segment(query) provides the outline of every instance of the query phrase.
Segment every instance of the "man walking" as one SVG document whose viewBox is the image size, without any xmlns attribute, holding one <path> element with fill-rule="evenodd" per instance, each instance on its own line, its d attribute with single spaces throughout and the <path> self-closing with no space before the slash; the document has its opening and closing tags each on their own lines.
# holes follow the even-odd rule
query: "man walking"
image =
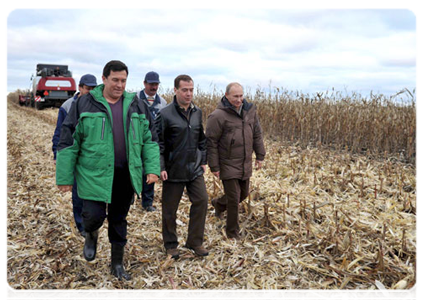
<svg viewBox="0 0 423 300">
<path fill-rule="evenodd" d="M 161 109 L 167 105 L 166 100 L 161 97 L 157 94 L 160 82 L 158 73 L 151 71 L 146 74 L 145 78 L 143 83 L 145 88 L 139 92 L 139 98 L 146 103 L 154 120 L 156 118 L 157 114 Z M 154 183 L 150 184 L 146 184 L 146 178 L 145 173 L 143 178 L 142 201 L 142 206 L 147 212 L 151 212 L 157 209 L 153 207 L 154 193 Z"/>
<path fill-rule="evenodd" d="M 83 255 L 87 261 L 95 260 L 98 235 L 98 230 L 102 225 L 106 217 L 108 218 L 108 235 L 111 246 L 111 273 L 120 279 L 130 279 L 130 275 L 125 270 L 123 266 L 124 247 L 127 241 L 127 223 L 126 218 L 135 192 L 139 197 L 142 187 L 142 176 L 144 167 L 148 183 L 156 182 L 160 173 L 159 160 L 159 149 L 152 119 L 145 104 L 133 93 L 127 93 L 125 89 L 128 73 L 128 67 L 120 61 L 111 61 L 104 66 L 102 79 L 103 83 L 86 95 L 76 100 L 63 124 L 57 151 L 56 183 L 62 192 L 68 191 L 72 189 L 74 171 L 78 187 L 78 196 L 83 199 L 82 217 L 86 235 Z"/>
<path fill-rule="evenodd" d="M 257 114 L 256 107 L 252 104 L 247 102 L 243 97 L 243 87 L 238 83 L 232 83 L 227 86 L 225 94 L 215 111 L 208 117 L 206 129 L 207 143 L 208 163 L 211 170 L 214 175 L 222 180 L 224 188 L 225 195 L 220 198 L 211 200 L 215 210 L 215 215 L 220 218 L 225 210 L 227 210 L 226 229 L 226 233 L 228 238 L 240 239 L 238 205 L 249 195 L 249 185 L 252 174 L 252 153 L 255 152 L 256 158 L 256 168 L 261 168 L 265 155 L 265 150 L 262 135 L 262 131 Z"/>
<path fill-rule="evenodd" d="M 58 145 L 60 138 L 60 132 L 62 124 L 75 100 L 88 93 L 97 85 L 96 77 L 90 74 L 86 74 L 81 77 L 78 88 L 79 92 L 64 102 L 59 109 L 57 122 L 55 131 L 52 140 L 53 145 L 52 148 L 54 156 L 54 161 L 56 162 L 57 145 Z M 85 231 L 82 222 L 82 200 L 78 197 L 77 192 L 77 186 L 75 179 L 72 189 L 72 201 L 74 218 L 76 226 L 81 235 L 85 237 Z"/>
<path fill-rule="evenodd" d="M 207 210 L 208 197 L 203 174 L 206 168 L 206 142 L 202 122 L 202 111 L 192 103 L 194 84 L 192 78 L 187 75 L 179 75 L 174 82 L 174 89 L 175 95 L 173 101 L 159 112 L 155 122 L 159 139 L 161 170 L 161 177 L 163 181 L 162 200 L 162 230 L 164 246 L 167 254 L 175 259 L 179 258 L 178 242 L 176 230 L 176 214 L 185 186 L 191 203 L 186 247 L 193 250 L 196 255 L 203 256 L 209 255 L 203 245 L 205 222 Z"/>
</svg>

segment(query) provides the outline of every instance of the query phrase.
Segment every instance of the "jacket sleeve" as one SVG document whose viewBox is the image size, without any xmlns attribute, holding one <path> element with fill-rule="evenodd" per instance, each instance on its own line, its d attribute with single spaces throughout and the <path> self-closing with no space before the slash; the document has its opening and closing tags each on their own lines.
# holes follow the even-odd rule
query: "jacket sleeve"
<svg viewBox="0 0 423 300">
<path fill-rule="evenodd" d="M 59 109 L 57 121 L 56 126 L 52 140 L 52 149 L 54 156 L 54 160 L 56 160 L 57 151 L 57 147 L 60 139 L 60 132 L 62 124 L 67 114 L 65 110 L 61 106 Z"/>
<path fill-rule="evenodd" d="M 57 148 L 56 173 L 56 185 L 73 185 L 74 181 L 74 172 L 77 159 L 79 153 L 80 145 L 82 141 L 83 133 L 82 127 L 79 123 L 79 115 L 77 107 L 78 101 L 75 101 L 72 105 L 67 115 L 62 124 L 60 132 L 60 139 Z"/>
<path fill-rule="evenodd" d="M 158 138 L 159 149 L 160 153 L 160 167 L 161 171 L 166 171 L 165 162 L 165 131 L 166 127 L 164 118 L 160 111 L 159 112 L 157 116 L 156 115 L 155 124 L 156 130 Z"/>
<path fill-rule="evenodd" d="M 160 155 L 158 142 L 158 138 L 153 118 L 144 102 L 141 99 L 140 102 L 143 106 L 143 110 L 146 117 L 145 122 L 149 124 L 144 125 L 143 140 L 142 156 L 141 158 L 143 162 L 145 174 L 155 174 L 160 176 Z"/>
<path fill-rule="evenodd" d="M 264 160 L 265 156 L 266 153 L 263 139 L 262 130 L 259 120 L 257 112 L 255 112 L 254 122 L 253 143 L 253 149 L 256 155 L 256 159 L 261 161 Z"/>
<path fill-rule="evenodd" d="M 210 168 L 212 172 L 216 172 L 220 171 L 219 160 L 218 146 L 222 133 L 222 127 L 221 123 L 215 113 L 211 113 L 208 118 L 206 127 L 207 149 L 207 161 Z"/>
</svg>

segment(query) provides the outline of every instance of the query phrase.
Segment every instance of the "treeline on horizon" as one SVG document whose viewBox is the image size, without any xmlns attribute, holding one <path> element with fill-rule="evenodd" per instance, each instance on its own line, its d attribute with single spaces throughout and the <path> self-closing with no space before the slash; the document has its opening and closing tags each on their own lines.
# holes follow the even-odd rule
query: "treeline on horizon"
<svg viewBox="0 0 423 300">
<path fill-rule="evenodd" d="M 332 90 L 310 95 L 276 88 L 271 92 L 265 92 L 262 88 L 258 88 L 252 93 L 248 88 L 245 92 L 245 98 L 257 106 L 261 125 L 265 136 L 276 141 L 291 143 L 303 147 L 327 147 L 386 158 L 393 156 L 410 163 L 415 164 L 416 150 L 416 105 L 415 90 L 404 89 L 392 96 L 371 93 L 368 97 L 354 92 L 349 95 Z M 195 88 L 194 103 L 202 109 L 203 113 L 204 127 L 208 116 L 216 108 L 225 91 L 204 92 L 200 88 Z M 17 103 L 19 94 L 27 93 L 28 91 L 18 90 L 8 95 L 8 99 Z M 173 98 L 173 90 L 169 89 L 160 93 L 169 103 Z"/>
</svg>

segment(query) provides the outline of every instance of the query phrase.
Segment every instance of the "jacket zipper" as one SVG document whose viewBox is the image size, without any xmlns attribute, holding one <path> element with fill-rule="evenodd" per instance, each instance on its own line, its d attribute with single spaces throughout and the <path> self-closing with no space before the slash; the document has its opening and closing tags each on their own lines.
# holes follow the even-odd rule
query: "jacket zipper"
<svg viewBox="0 0 423 300">
<path fill-rule="evenodd" d="M 131 108 L 132 106 L 135 101 L 135 96 L 131 101 L 128 107 L 127 118 L 130 118 L 130 122 L 133 132 L 133 137 L 135 141 L 135 132 L 132 117 L 131 119 L 130 114 Z M 133 182 L 131 174 L 130 175 L 130 181 L 133 189 L 135 192 L 135 187 Z M 127 157 L 128 165 L 130 161 L 129 154 L 128 148 L 126 152 Z M 136 192 L 137 198 L 139 200 L 141 199 L 140 194 Z M 129 127 L 127 130 L 129 134 Z M 144 166 L 143 167 L 144 169 Z M 135 202 L 135 199 L 134 200 Z"/>
<path fill-rule="evenodd" d="M 104 138 L 105 124 L 105 118 L 102 118 L 102 125 L 101 140 L 105 139 Z"/>
<path fill-rule="evenodd" d="M 242 178 L 244 181 L 245 169 L 246 153 L 245 141 L 244 126 L 244 119 L 242 119 L 242 133 L 244 149 L 244 156 L 243 165 Z"/>
<path fill-rule="evenodd" d="M 181 113 L 186 120 L 187 121 L 188 135 L 188 141 L 189 149 L 191 146 L 191 129 L 192 127 L 190 123 L 191 118 L 191 114 L 193 109 L 192 107 L 185 116 L 185 114 Z M 194 171 L 193 169 L 191 173 L 189 169 L 189 176 L 191 177 L 193 173 L 195 170 Z M 196 161 L 197 152 L 195 152 L 195 156 L 194 160 Z"/>
</svg>

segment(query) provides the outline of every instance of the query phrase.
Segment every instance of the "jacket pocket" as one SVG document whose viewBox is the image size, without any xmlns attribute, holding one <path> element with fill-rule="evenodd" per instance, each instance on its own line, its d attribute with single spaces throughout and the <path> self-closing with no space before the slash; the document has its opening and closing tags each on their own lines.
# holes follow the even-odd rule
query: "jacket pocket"
<svg viewBox="0 0 423 300">
<path fill-rule="evenodd" d="M 85 115 L 81 114 L 80 124 L 82 127 L 82 138 L 80 146 L 80 154 L 91 158 L 95 161 L 101 158 L 110 157 L 110 151 L 113 151 L 112 140 L 112 134 L 108 119 L 104 113 L 86 113 Z"/>
<path fill-rule="evenodd" d="M 221 157 L 227 158 L 231 158 L 233 154 L 233 149 L 235 142 L 235 136 L 236 132 L 235 130 L 231 130 L 226 136 L 223 140 L 222 147 L 224 150 L 224 155 Z"/>
<path fill-rule="evenodd" d="M 168 175 L 170 180 L 190 180 L 195 170 L 197 161 L 197 149 L 184 149 L 180 151 L 171 152 L 169 156 L 169 160 L 166 165 L 166 170 L 168 171 Z"/>
<path fill-rule="evenodd" d="M 133 113 L 130 118 L 130 122 L 129 135 L 128 135 L 131 140 L 132 143 L 139 143 L 140 126 L 139 121 L 139 115 L 135 113 Z"/>
<path fill-rule="evenodd" d="M 135 142 L 136 139 L 136 133 L 134 123 L 132 118 L 131 117 L 130 123 L 132 131 L 132 135 Z"/>
<path fill-rule="evenodd" d="M 129 134 L 132 141 L 134 143 L 144 144 L 144 136 L 145 126 L 147 126 L 145 117 L 146 116 L 135 113 L 133 113 L 130 118 L 130 130 Z"/>
<path fill-rule="evenodd" d="M 235 140 L 236 139 L 232 138 L 229 146 L 228 153 L 228 158 L 231 158 L 232 150 L 232 148 L 235 142 Z"/>
<path fill-rule="evenodd" d="M 104 143 L 106 136 L 110 130 L 109 122 L 107 121 L 107 117 L 105 113 L 85 113 L 81 115 L 80 122 L 83 128 L 83 139 L 88 143 L 94 144 L 99 143 Z"/>
</svg>

